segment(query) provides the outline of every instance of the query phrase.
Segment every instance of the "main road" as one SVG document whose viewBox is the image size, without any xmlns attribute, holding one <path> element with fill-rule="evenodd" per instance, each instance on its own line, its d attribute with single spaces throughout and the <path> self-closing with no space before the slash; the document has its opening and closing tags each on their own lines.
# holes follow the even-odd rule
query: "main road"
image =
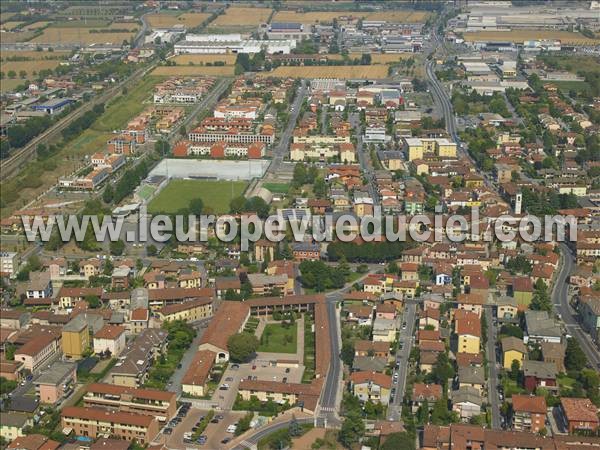
<svg viewBox="0 0 600 450">
<path fill-rule="evenodd" d="M 408 364 L 413 341 L 413 335 L 415 323 L 416 309 L 416 303 L 411 302 L 405 304 L 403 320 L 406 326 L 403 325 L 398 340 L 398 349 L 395 357 L 397 369 L 394 369 L 398 376 L 393 378 L 392 388 L 395 389 L 395 393 L 388 408 L 388 412 L 387 416 L 388 420 L 398 421 L 401 417 L 402 404 L 404 397 L 406 385 L 406 380 L 408 373 Z"/>
<path fill-rule="evenodd" d="M 555 311 L 560 315 L 568 333 L 575 338 L 576 338 L 587 357 L 590 364 L 596 369 L 600 369 L 600 351 L 591 340 L 588 334 L 583 331 L 577 320 L 577 314 L 569 304 L 568 287 L 567 280 L 575 264 L 575 260 L 569 247 L 564 243 L 560 243 L 559 247 L 562 255 L 562 263 L 561 270 L 558 275 L 552 291 L 552 301 Z"/>
</svg>

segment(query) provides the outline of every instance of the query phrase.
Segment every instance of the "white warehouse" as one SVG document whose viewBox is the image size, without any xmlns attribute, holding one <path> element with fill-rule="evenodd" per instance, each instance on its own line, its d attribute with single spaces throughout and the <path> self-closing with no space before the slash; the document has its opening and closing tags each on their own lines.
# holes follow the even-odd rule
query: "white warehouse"
<svg viewBox="0 0 600 450">
<path fill-rule="evenodd" d="M 187 35 L 185 40 L 176 43 L 174 49 L 176 54 L 216 54 L 239 53 L 259 53 L 263 48 L 267 54 L 289 54 L 292 49 L 296 47 L 296 41 L 292 39 L 286 40 L 266 40 L 242 39 L 240 34 L 217 35 L 209 34 L 207 35 Z"/>
</svg>

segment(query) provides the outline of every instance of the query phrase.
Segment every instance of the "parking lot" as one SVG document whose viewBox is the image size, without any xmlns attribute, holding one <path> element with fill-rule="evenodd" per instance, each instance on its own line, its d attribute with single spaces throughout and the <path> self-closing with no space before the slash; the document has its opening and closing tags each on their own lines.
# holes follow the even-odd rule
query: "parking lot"
<svg viewBox="0 0 600 450">
<path fill-rule="evenodd" d="M 254 379 L 264 381 L 275 381 L 293 383 L 301 383 L 304 366 L 300 365 L 296 368 L 291 368 L 277 367 L 267 360 L 255 360 L 246 364 L 230 364 L 224 373 L 221 380 L 221 386 L 227 384 L 229 389 L 225 390 L 218 389 L 214 394 L 212 400 L 217 403 L 222 410 L 230 410 L 235 402 L 239 384 L 242 379 Z"/>
</svg>

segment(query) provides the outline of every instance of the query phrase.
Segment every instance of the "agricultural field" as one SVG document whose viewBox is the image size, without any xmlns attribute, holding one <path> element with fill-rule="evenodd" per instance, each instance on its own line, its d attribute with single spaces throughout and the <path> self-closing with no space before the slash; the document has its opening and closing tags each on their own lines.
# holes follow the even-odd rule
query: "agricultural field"
<svg viewBox="0 0 600 450">
<path fill-rule="evenodd" d="M 21 59 L 22 58 L 29 60 L 63 60 L 68 58 L 71 53 L 70 51 L 62 51 L 56 50 L 52 52 L 42 51 L 16 51 L 0 50 L 0 60 L 5 61 L 8 59 L 16 57 Z"/>
<path fill-rule="evenodd" d="M 171 61 L 175 62 L 176 65 L 201 65 L 209 63 L 222 62 L 228 65 L 234 65 L 236 60 L 236 55 L 232 54 L 193 54 L 188 55 L 178 55 L 169 59 Z"/>
<path fill-rule="evenodd" d="M 140 27 L 140 25 L 136 22 L 114 22 L 109 25 L 110 26 L 104 27 L 101 29 L 122 30 L 126 29 L 131 32 L 136 32 Z"/>
<path fill-rule="evenodd" d="M 209 28 L 245 26 L 258 26 L 259 24 L 267 22 L 273 11 L 269 8 L 256 8 L 234 7 L 230 7 L 225 12 L 225 13 L 217 17 L 214 21 L 209 24 Z"/>
<path fill-rule="evenodd" d="M 110 26 L 111 22 L 110 20 L 94 19 L 79 19 L 77 20 L 64 20 L 60 21 L 52 22 L 50 26 L 54 28 L 105 28 Z"/>
<path fill-rule="evenodd" d="M 319 23 L 330 23 L 337 18 L 350 16 L 363 18 L 365 20 L 385 20 L 390 22 L 417 23 L 426 21 L 430 13 L 418 11 L 388 11 L 366 12 L 356 11 L 312 12 L 300 13 L 293 11 L 278 11 L 275 15 L 272 21 L 279 22 L 298 22 L 306 24 Z"/>
<path fill-rule="evenodd" d="M 405 59 L 413 58 L 417 55 L 414 53 L 386 53 L 384 54 L 376 53 L 370 55 L 372 64 L 389 64 L 398 62 Z M 349 56 L 352 59 L 357 58 L 361 58 L 362 54 L 358 53 L 350 53 Z"/>
<path fill-rule="evenodd" d="M 212 66 L 188 65 L 186 66 L 159 66 L 152 71 L 152 75 L 157 76 L 199 76 L 203 75 L 210 76 L 234 76 L 234 66 Z"/>
<path fill-rule="evenodd" d="M 1 29 L 9 31 L 12 31 L 17 28 L 25 22 L 17 21 L 9 21 L 4 23 L 0 26 L 0 30 Z"/>
<path fill-rule="evenodd" d="M 91 33 L 89 28 L 72 27 L 60 28 L 49 27 L 44 30 L 43 34 L 31 40 L 30 42 L 44 44 L 73 43 L 84 45 L 88 45 L 96 43 L 109 43 L 119 45 L 124 41 L 129 41 L 130 38 L 134 36 L 134 33 L 114 32 L 116 33 Z"/>
<path fill-rule="evenodd" d="M 12 91 L 18 86 L 22 84 L 27 82 L 27 81 L 19 78 L 11 79 L 6 78 L 1 80 L 0 81 L 0 92 L 3 93 Z"/>
<path fill-rule="evenodd" d="M 23 30 L 27 31 L 40 29 L 45 27 L 51 24 L 51 22 L 47 21 L 38 21 L 23 27 Z"/>
<path fill-rule="evenodd" d="M 182 24 L 187 28 L 193 28 L 198 26 L 211 16 L 210 14 L 204 13 L 184 13 L 179 15 L 164 13 L 160 13 L 158 14 L 151 14 L 146 16 L 149 24 L 153 27 L 170 27 L 178 24 Z"/>
<path fill-rule="evenodd" d="M 198 198 L 202 199 L 205 207 L 211 208 L 214 213 L 218 214 L 227 213 L 229 210 L 229 205 L 232 199 L 243 194 L 247 186 L 247 182 L 235 181 L 188 180 L 177 179 L 172 181 L 148 204 L 148 212 L 152 214 L 161 213 L 171 214 L 188 207 L 191 200 Z"/>
<path fill-rule="evenodd" d="M 517 43 L 523 43 L 523 41 L 544 39 L 553 40 L 560 40 L 563 44 L 582 45 L 599 45 L 600 39 L 590 39 L 578 33 L 558 30 L 518 30 L 516 31 L 506 32 L 488 31 L 464 33 L 464 37 L 465 41 L 473 42 L 482 41 L 507 41 Z"/>
<path fill-rule="evenodd" d="M 31 61 L 7 61 L 2 63 L 1 71 L 7 74 L 12 71 L 14 71 L 18 75 L 21 71 L 25 71 L 27 75 L 33 75 L 33 72 L 37 72 L 41 70 L 51 69 L 52 70 L 59 66 L 61 62 L 60 60 L 35 60 Z"/>
<path fill-rule="evenodd" d="M 35 36 L 35 32 L 31 31 L 23 31 L 21 32 L 2 32 L 0 36 L 1 42 L 5 44 L 10 43 L 24 42 L 29 40 Z"/>
<path fill-rule="evenodd" d="M 270 76 L 279 77 L 306 78 L 338 78 L 342 79 L 365 78 L 374 78 L 376 79 L 388 77 L 388 67 L 385 65 L 357 65 L 354 66 L 281 66 L 270 72 L 264 72 L 259 74 L 259 76 L 266 77 Z"/>
</svg>

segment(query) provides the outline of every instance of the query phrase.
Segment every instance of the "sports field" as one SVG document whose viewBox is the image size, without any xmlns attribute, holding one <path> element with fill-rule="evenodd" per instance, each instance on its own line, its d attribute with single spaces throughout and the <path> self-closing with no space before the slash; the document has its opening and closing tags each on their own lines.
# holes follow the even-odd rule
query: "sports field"
<svg viewBox="0 0 600 450">
<path fill-rule="evenodd" d="M 229 7 L 225 12 L 225 13 L 217 17 L 214 21 L 209 24 L 209 28 L 245 26 L 257 26 L 262 23 L 265 23 L 269 18 L 272 12 L 271 8 L 258 8 L 236 7 Z"/>
<path fill-rule="evenodd" d="M 247 186 L 247 182 L 233 181 L 190 180 L 174 179 L 149 203 L 148 212 L 152 214 L 162 213 L 171 214 L 188 207 L 191 200 L 198 198 L 202 199 L 205 208 L 210 208 L 214 213 L 221 214 L 229 212 L 229 205 L 232 199 L 242 195 Z"/>
<path fill-rule="evenodd" d="M 384 65 L 373 65 L 369 66 L 363 65 L 355 66 L 281 66 L 270 72 L 264 72 L 259 74 L 259 76 L 267 77 L 270 76 L 278 77 L 307 78 L 338 78 L 342 79 L 365 78 L 372 78 L 377 79 L 386 78 L 388 74 L 388 66 Z"/>
</svg>

